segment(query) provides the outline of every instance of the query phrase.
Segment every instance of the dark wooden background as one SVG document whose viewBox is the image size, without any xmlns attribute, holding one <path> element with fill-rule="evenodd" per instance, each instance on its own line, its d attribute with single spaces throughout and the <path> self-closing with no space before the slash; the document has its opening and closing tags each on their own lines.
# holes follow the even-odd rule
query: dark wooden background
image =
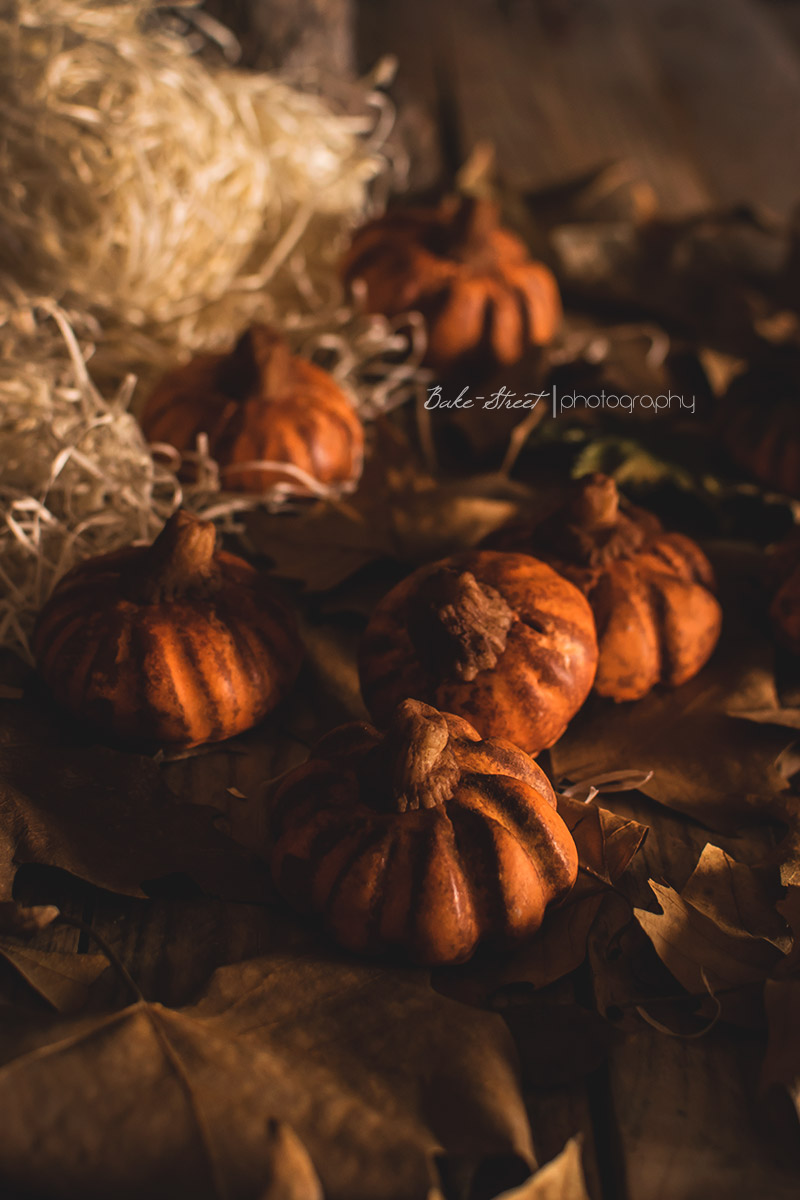
<svg viewBox="0 0 800 1200">
<path fill-rule="evenodd" d="M 218 14 L 241 25 L 251 61 L 346 74 L 391 51 L 400 61 L 394 93 L 400 109 L 399 127 L 413 151 L 411 184 L 421 189 L 449 176 L 482 138 L 495 144 L 498 165 L 512 184 L 533 189 L 613 159 L 628 158 L 653 186 L 664 209 L 671 213 L 741 201 L 757 202 L 785 214 L 800 197 L 800 5 L 786 0 L 360 0 L 304 0 L 298 3 L 239 2 L 217 6 Z M 797 1200 L 796 1130 L 776 1128 L 761 1115 L 755 1093 L 763 1042 L 717 1028 L 706 1039 L 686 1040 L 645 1028 L 615 1046 L 608 1064 L 577 1084 L 526 1093 L 539 1161 L 557 1154 L 571 1134 L 583 1132 L 589 1189 L 598 1200 Z M 59 878 L 50 878 L 48 898 L 95 928 L 118 953 L 149 998 L 175 1004 L 186 1001 L 217 965 L 266 951 L 270 934 L 262 910 L 205 900 L 126 900 Z M 258 756 L 218 752 L 169 768 L 173 783 L 189 786 L 198 800 L 213 803 L 237 820 L 236 788 L 246 795 L 285 767 L 287 757 L 267 749 Z M 93 949 L 85 933 L 61 927 L 39 944 L 69 951 Z M 687 837 L 683 824 L 654 808 L 641 818 L 678 837 Z M 20 999 L 24 990 L 5 966 L 0 978 L 6 998 Z M 41 903 L 41 876 L 21 889 Z"/>
</svg>

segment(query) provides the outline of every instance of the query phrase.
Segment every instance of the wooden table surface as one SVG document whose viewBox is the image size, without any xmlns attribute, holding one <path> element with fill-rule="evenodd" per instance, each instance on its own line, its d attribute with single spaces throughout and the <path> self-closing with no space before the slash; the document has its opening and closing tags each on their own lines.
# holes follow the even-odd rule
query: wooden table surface
<svg viewBox="0 0 800 1200">
<path fill-rule="evenodd" d="M 676 213 L 718 203 L 757 201 L 785 214 L 800 196 L 800 4 L 767 0 L 361 0 L 356 48 L 363 67 L 387 50 L 399 55 L 401 122 L 419 153 L 411 180 L 422 187 L 457 165 L 482 138 L 495 144 L 499 166 L 513 184 L 536 188 L 613 159 L 629 158 L 653 185 L 665 211 Z M 526 1097 L 540 1163 L 554 1157 L 573 1133 L 582 1132 L 589 1188 L 597 1200 L 775 1200 L 800 1196 L 795 1133 L 764 1126 L 754 1097 L 763 1043 L 719 1028 L 700 1040 L 685 1040 L 644 1027 L 615 1045 L 608 1063 L 575 1085 L 546 1090 L 530 1088 Z M 99 932 L 124 962 L 148 997 L 173 1004 L 187 1001 L 216 965 L 265 952 L 270 940 L 263 910 L 209 900 L 128 900 L 61 877 L 48 876 L 49 899 Z M 168 767 L 171 782 L 228 813 L 235 831 L 239 802 L 228 788 L 247 794 L 305 754 L 300 744 L 260 745 L 249 754 L 217 752 Z M 57 928 L 49 936 L 49 948 L 75 952 L 95 949 L 78 929 Z M 679 822 L 652 804 L 642 819 L 680 835 Z M 5 967 L 0 978 L 6 998 L 19 999 L 22 987 Z M 588 972 L 564 987 L 589 988 Z M 40 879 L 22 888 L 41 900 Z"/>
</svg>

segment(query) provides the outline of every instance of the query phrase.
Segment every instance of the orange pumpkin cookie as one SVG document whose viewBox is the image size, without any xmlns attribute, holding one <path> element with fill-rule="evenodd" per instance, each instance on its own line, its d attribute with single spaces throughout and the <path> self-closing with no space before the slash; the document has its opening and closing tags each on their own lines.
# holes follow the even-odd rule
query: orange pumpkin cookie
<svg viewBox="0 0 800 1200">
<path fill-rule="evenodd" d="M 540 926 L 547 906 L 565 897 L 576 880 L 579 859 L 570 832 L 557 813 L 555 795 L 544 773 L 530 758 L 505 740 L 483 740 L 469 722 L 409 699 L 396 708 L 385 736 L 361 722 L 339 728 L 322 740 L 311 759 L 284 779 L 275 795 L 270 824 L 270 864 L 277 887 L 294 907 L 322 915 L 329 932 L 347 949 L 364 954 L 397 951 L 420 963 L 455 963 L 469 958 L 482 940 L 505 943 L 533 934 Z"/>
</svg>

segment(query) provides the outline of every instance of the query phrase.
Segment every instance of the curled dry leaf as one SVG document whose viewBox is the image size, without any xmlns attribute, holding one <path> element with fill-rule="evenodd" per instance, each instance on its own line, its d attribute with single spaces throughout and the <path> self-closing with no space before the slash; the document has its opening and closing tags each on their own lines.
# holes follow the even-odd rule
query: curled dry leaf
<svg viewBox="0 0 800 1200">
<path fill-rule="evenodd" d="M 218 969 L 197 1003 L 176 1011 L 140 1000 L 118 1013 L 54 1024 L 25 1035 L 0 1073 L 0 1108 L 9 1115 L 0 1132 L 0 1177 L 24 1192 L 66 1200 L 76 1196 L 170 1199 L 177 1195 L 246 1200 L 263 1193 L 284 1200 L 318 1200 L 321 1180 L 326 1200 L 424 1200 L 439 1182 L 434 1160 L 442 1154 L 467 1158 L 475 1167 L 489 1159 L 523 1177 L 532 1161 L 529 1129 L 517 1083 L 511 1039 L 500 1017 L 471 1010 L 432 992 L 423 974 L 353 965 L 324 958 L 273 956 Z"/>
<path fill-rule="evenodd" d="M 618 882 L 643 844 L 648 832 L 648 828 L 629 818 L 621 817 L 596 803 L 585 803 L 561 794 L 558 798 L 558 810 L 571 832 L 579 853 L 579 869 L 594 880 L 612 886 Z"/>
<path fill-rule="evenodd" d="M 614 1022 L 616 1028 L 630 1029 L 638 1026 L 634 1009 L 652 995 L 663 995 L 663 979 L 652 979 L 652 946 L 633 916 L 631 905 L 624 897 L 608 892 L 589 934 L 587 944 L 587 957 L 591 972 L 593 994 L 599 1014 Z M 662 971 L 661 964 L 657 962 L 658 974 Z"/>
<path fill-rule="evenodd" d="M 107 890 L 135 896 L 145 896 L 145 885 L 175 874 L 185 875 L 210 894 L 233 900 L 257 901 L 272 895 L 265 872 L 251 855 L 214 828 L 214 810 L 178 802 L 165 784 L 157 765 L 149 759 L 96 746 L 75 745 L 75 738 L 46 706 L 20 701 L 0 702 L 0 894 L 9 897 L 17 866 L 28 862 L 57 867 Z"/>
<path fill-rule="evenodd" d="M 709 843 L 704 849 L 694 871 L 681 892 L 682 900 L 710 918 L 725 933 L 734 937 L 747 937 L 761 939 L 770 943 L 785 954 L 789 952 L 792 940 L 786 923 L 775 906 L 780 897 L 776 886 L 771 887 L 764 873 L 736 861 L 720 847 Z"/>
<path fill-rule="evenodd" d="M 652 942 L 659 956 L 669 970 L 690 993 L 704 996 L 711 988 L 716 993 L 733 989 L 764 980 L 781 959 L 781 952 L 767 940 L 743 931 L 737 934 L 730 932 L 681 896 L 674 889 L 650 881 L 662 910 L 658 915 L 639 908 L 634 910 L 636 918 Z"/>
</svg>

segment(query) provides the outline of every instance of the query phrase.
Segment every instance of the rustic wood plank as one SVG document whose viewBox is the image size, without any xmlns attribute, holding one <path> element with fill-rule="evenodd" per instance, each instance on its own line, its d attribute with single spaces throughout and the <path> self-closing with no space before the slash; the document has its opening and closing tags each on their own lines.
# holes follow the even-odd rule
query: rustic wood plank
<svg viewBox="0 0 800 1200">
<path fill-rule="evenodd" d="M 631 1200 L 745 1200 L 755 1197 L 788 1200 L 798 1195 L 797 1163 L 788 1147 L 777 1147 L 756 1125 L 755 1096 L 761 1043 L 750 1044 L 745 1037 L 714 1030 L 707 1038 L 693 1041 L 666 1036 L 656 1031 L 645 1030 L 626 1039 L 611 1059 L 613 1101 L 624 1157 L 627 1198 Z"/>
<path fill-rule="evenodd" d="M 613 159 L 629 159 L 653 186 L 666 212 L 686 212 L 715 203 L 760 202 L 784 213 L 800 194 L 800 157 L 797 153 L 800 104 L 800 55 L 771 16 L 750 0 L 597 0 L 593 3 L 502 4 L 479 0 L 439 0 L 438 5 L 412 0 L 387 12 L 383 4 L 362 6 L 361 29 L 370 29 L 368 45 L 398 52 L 405 96 L 424 111 L 441 115 L 443 94 L 453 95 L 456 126 L 447 139 L 465 155 L 481 139 L 495 144 L 498 163 L 512 186 L 540 188 Z"/>
<path fill-rule="evenodd" d="M 500 6 L 477 0 L 447 1 L 449 42 L 441 50 L 448 57 L 463 123 L 463 140 L 467 150 L 483 138 L 495 143 L 498 164 L 513 186 L 532 188 L 548 186 L 612 160 L 630 159 L 653 185 L 665 210 L 676 212 L 704 207 L 711 198 L 701 171 L 687 152 L 684 136 L 665 102 L 646 36 L 638 23 L 630 20 L 619 0 L 598 0 L 590 5 L 557 4 Z"/>
<path fill-rule="evenodd" d="M 640 23 L 665 102 L 689 154 L 712 194 L 723 205 L 755 200 L 785 215 L 800 198 L 800 53 L 766 12 L 748 0 L 625 0 L 632 17 Z"/>
<path fill-rule="evenodd" d="M 437 5 L 414 0 L 399 5 L 395 0 L 364 0 L 358 5 L 356 31 L 357 62 L 360 70 L 367 73 L 383 55 L 392 55 L 398 59 L 398 73 L 390 93 L 397 108 L 397 116 L 393 139 L 409 156 L 407 184 L 410 191 L 424 191 L 440 181 L 445 167 L 446 153 L 443 149 L 441 123 L 441 82 L 437 76 L 436 55 L 437 34 L 441 14 Z"/>
</svg>

